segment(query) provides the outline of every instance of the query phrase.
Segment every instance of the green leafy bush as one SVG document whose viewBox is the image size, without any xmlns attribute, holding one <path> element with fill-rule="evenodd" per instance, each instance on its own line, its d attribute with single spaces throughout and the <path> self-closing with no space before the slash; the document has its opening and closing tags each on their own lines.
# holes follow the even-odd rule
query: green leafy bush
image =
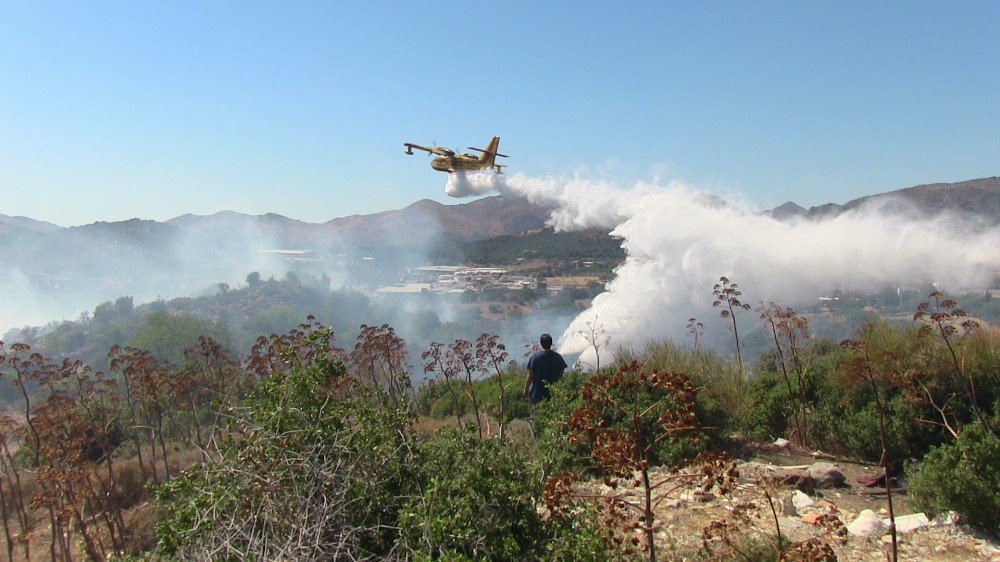
<svg viewBox="0 0 1000 562">
<path fill-rule="evenodd" d="M 531 499 L 539 494 L 540 482 L 512 440 L 478 439 L 469 434 L 449 428 L 417 444 L 415 460 L 418 472 L 419 491 L 401 506 L 399 521 L 401 543 L 405 550 L 418 557 L 505 560 L 519 560 L 529 557 L 541 547 L 543 536 L 542 521 Z"/>
<path fill-rule="evenodd" d="M 874 400 L 869 389 L 859 386 L 853 389 L 845 389 L 833 381 L 820 379 L 817 383 L 817 395 L 815 405 L 809 416 L 810 433 L 814 443 L 820 449 L 875 461 L 881 458 L 878 415 Z M 919 406 L 907 400 L 898 392 L 887 399 L 887 439 L 890 450 L 896 458 L 918 458 L 933 445 L 940 443 L 944 437 L 941 431 L 933 425 L 917 422 L 926 414 Z"/>
<path fill-rule="evenodd" d="M 459 415 L 474 414 L 472 402 L 469 397 L 465 382 L 451 381 L 453 393 L 446 388 L 449 383 L 444 381 L 434 381 L 434 383 L 422 386 L 417 392 L 416 405 L 420 413 L 436 419 L 446 419 Z M 525 374 L 514 370 L 504 373 L 505 407 L 505 417 L 509 419 L 526 418 L 530 413 L 530 401 L 521 395 Z M 499 411 L 499 388 L 495 376 L 475 381 L 473 385 L 482 413 L 491 414 Z"/>
<path fill-rule="evenodd" d="M 396 408 L 382 392 L 361 386 L 345 376 L 343 364 L 320 353 L 307 365 L 277 372 L 259 382 L 244 406 L 227 412 L 231 420 L 217 452 L 219 458 L 197 465 L 161 487 L 157 495 L 164 507 L 164 517 L 157 527 L 160 552 L 183 559 L 332 559 L 349 552 L 354 557 L 387 555 L 396 541 L 395 520 L 400 499 L 408 494 L 411 478 L 406 432 L 409 415 L 404 408 Z M 309 336 L 318 351 L 328 348 L 330 333 L 326 328 Z"/>
<path fill-rule="evenodd" d="M 958 513 L 972 525 L 995 532 L 1000 531 L 1000 439 L 984 431 L 977 424 L 969 424 L 955 441 L 936 447 L 924 457 L 910 483 L 910 494 L 919 507 L 933 514 L 951 510 Z"/>
<path fill-rule="evenodd" d="M 776 374 L 772 372 L 765 372 L 752 379 L 748 385 L 748 404 L 747 413 L 740 422 L 739 427 L 750 438 L 756 440 L 770 440 L 780 437 L 787 437 L 789 416 L 792 412 L 792 404 L 784 381 Z"/>
<path fill-rule="evenodd" d="M 737 430 L 739 422 L 746 414 L 748 403 L 747 382 L 742 378 L 736 365 L 717 352 L 702 350 L 695 354 L 691 350 L 668 341 L 649 342 L 641 349 L 619 349 L 615 357 L 616 364 L 621 365 L 634 360 L 640 362 L 647 370 L 682 372 L 688 374 L 698 391 L 695 397 L 695 407 L 697 415 L 709 440 L 708 445 L 718 447 L 725 446 L 731 433 Z"/>
<path fill-rule="evenodd" d="M 870 321 L 858 328 L 855 335 L 858 344 L 863 345 L 868 361 L 863 367 L 870 369 L 878 385 L 885 412 L 887 447 L 893 459 L 920 458 L 932 447 L 943 442 L 948 435 L 940 427 L 926 420 L 938 420 L 938 414 L 922 400 L 922 391 L 913 385 L 914 373 L 925 372 L 928 366 L 921 364 L 920 341 L 913 326 L 880 321 Z M 872 386 L 856 378 L 867 371 L 851 367 L 853 361 L 842 353 L 831 352 L 810 362 L 810 392 L 812 403 L 808 418 L 811 441 L 816 447 L 874 461 L 881 459 L 882 447 L 879 432 L 879 414 Z"/>
<path fill-rule="evenodd" d="M 533 457 L 543 478 L 556 472 L 567 470 L 576 472 L 584 470 L 590 466 L 589 451 L 582 443 L 571 443 L 568 437 L 566 421 L 570 413 L 582 405 L 582 388 L 592 374 L 574 370 L 566 372 L 558 382 L 550 385 L 551 397 L 532 407 L 531 414 L 535 439 L 529 445 L 534 452 Z"/>
<path fill-rule="evenodd" d="M 129 346 L 147 350 L 158 360 L 178 364 L 183 361 L 184 351 L 198 342 L 199 336 L 211 337 L 228 348 L 231 338 L 228 329 L 224 323 L 205 320 L 189 314 L 172 315 L 159 312 L 154 312 L 147 315 L 138 327 L 134 337 L 129 342 Z"/>
</svg>

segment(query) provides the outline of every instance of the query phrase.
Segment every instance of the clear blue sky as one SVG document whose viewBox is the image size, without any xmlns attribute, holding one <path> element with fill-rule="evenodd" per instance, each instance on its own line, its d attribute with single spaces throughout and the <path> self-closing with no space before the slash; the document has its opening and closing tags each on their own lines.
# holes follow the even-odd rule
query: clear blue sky
<svg viewBox="0 0 1000 562">
<path fill-rule="evenodd" d="M 571 175 L 578 172 L 627 183 L 640 179 L 679 180 L 768 208 L 791 199 L 805 206 L 925 183 L 958 181 L 1000 173 L 1000 2 L 662 2 L 248 2 L 140 3 L 0 2 L 0 212 L 71 225 L 136 217 L 163 220 L 188 212 L 207 214 L 226 209 L 255 214 L 273 212 L 312 222 L 403 207 L 424 197 L 444 201 L 444 175 L 431 170 L 424 156 L 403 156 L 401 142 L 413 141 L 453 147 L 480 146 L 497 133 L 512 173 Z"/>
</svg>

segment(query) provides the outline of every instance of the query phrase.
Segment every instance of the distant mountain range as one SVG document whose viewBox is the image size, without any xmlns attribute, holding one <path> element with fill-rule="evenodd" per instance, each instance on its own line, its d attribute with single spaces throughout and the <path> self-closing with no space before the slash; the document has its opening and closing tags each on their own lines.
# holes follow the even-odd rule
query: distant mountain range
<svg viewBox="0 0 1000 562">
<path fill-rule="evenodd" d="M 20 216 L 10 216 L 0 213 L 0 237 L 6 232 L 17 231 L 22 231 L 44 233 L 52 232 L 63 228 L 51 223 Z"/>
<path fill-rule="evenodd" d="M 30 278 L 59 278 L 88 271 L 98 275 L 119 269 L 119 262 L 141 260 L 154 266 L 188 263 L 190 255 L 200 255 L 209 271 L 255 262 L 260 250 L 287 249 L 309 250 L 314 256 L 353 256 L 391 252 L 401 254 L 447 242 L 467 242 L 512 235 L 543 227 L 551 210 L 519 199 L 492 196 L 461 204 L 447 205 L 425 199 L 399 210 L 338 218 L 322 223 L 308 223 L 276 214 L 248 215 L 227 210 L 210 215 L 185 215 L 163 222 L 135 219 L 65 228 L 47 222 L 0 214 L 0 261 L 6 268 L 17 268 Z M 830 203 L 806 209 L 790 201 L 765 213 L 779 220 L 819 219 L 832 217 L 870 203 L 918 218 L 944 211 L 975 218 L 990 224 L 1000 224 L 1000 176 L 953 183 L 922 185 L 852 200 L 842 205 Z M 136 267 L 129 267 L 127 277 L 136 275 Z M 717 204 L 726 205 L 725 201 L 712 197 Z"/>
<path fill-rule="evenodd" d="M 284 247 L 365 248 L 423 246 L 442 238 L 461 241 L 473 241 L 516 234 L 543 226 L 549 215 L 549 209 L 521 200 L 492 196 L 461 204 L 445 205 L 428 199 L 420 200 L 405 208 L 366 215 L 354 215 L 333 219 L 324 223 L 308 223 L 276 214 L 250 215 L 229 211 L 206 215 L 186 214 L 161 223 L 136 219 L 66 228 L 27 217 L 0 215 L 0 258 L 12 257 L 10 243 L 26 246 L 13 253 L 37 250 L 54 250 L 68 243 L 70 247 L 78 246 L 75 241 L 105 240 L 117 233 L 150 241 L 157 239 L 168 241 L 187 232 L 198 232 L 206 238 L 228 238 L 240 234 L 252 235 L 252 240 L 269 242 Z M 1000 219 L 1000 176 L 959 182 L 922 185 L 855 199 L 843 204 L 829 203 L 807 209 L 789 201 L 765 213 L 778 220 L 829 218 L 870 203 L 880 203 L 892 210 L 926 216 L 946 211 L 961 215 L 976 216 L 996 224 Z"/>
<path fill-rule="evenodd" d="M 921 185 L 852 200 L 842 205 L 830 203 L 806 209 L 792 202 L 787 202 L 766 213 L 778 220 L 786 220 L 796 218 L 817 219 L 830 218 L 866 205 L 878 204 L 885 210 L 912 215 L 916 218 L 932 216 L 946 211 L 960 216 L 980 218 L 990 224 L 1000 224 L 1000 177 L 990 177 L 954 183 L 944 183 Z"/>
<path fill-rule="evenodd" d="M 237 232 L 251 229 L 288 247 L 307 245 L 358 247 L 369 249 L 382 247 L 423 246 L 442 238 L 469 241 L 514 234 L 542 226 L 549 215 L 546 209 L 521 201 L 494 196 L 463 204 L 446 205 L 427 199 L 421 200 L 403 209 L 367 215 L 354 215 L 333 219 L 324 223 L 308 223 L 273 214 L 254 216 L 227 211 L 205 216 L 187 214 L 170 220 L 166 223 L 186 231 L 194 229 L 209 232 Z"/>
</svg>

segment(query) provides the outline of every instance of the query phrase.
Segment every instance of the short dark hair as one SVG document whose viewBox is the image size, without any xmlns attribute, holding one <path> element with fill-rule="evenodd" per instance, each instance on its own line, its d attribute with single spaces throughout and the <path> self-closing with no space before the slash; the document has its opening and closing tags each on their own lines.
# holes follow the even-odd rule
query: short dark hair
<svg viewBox="0 0 1000 562">
<path fill-rule="evenodd" d="M 553 341 L 552 336 L 547 333 L 543 333 L 540 337 L 539 342 L 543 349 L 548 350 L 551 348 Z"/>
</svg>

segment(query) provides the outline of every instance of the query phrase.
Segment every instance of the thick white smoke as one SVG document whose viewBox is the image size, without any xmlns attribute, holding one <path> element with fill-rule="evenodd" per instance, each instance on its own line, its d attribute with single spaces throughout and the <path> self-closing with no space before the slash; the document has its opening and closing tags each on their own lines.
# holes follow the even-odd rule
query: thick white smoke
<svg viewBox="0 0 1000 562">
<path fill-rule="evenodd" d="M 640 343 L 650 338 L 684 336 L 687 318 L 718 316 L 711 307 L 713 286 L 723 275 L 738 283 L 747 303 L 774 301 L 790 306 L 807 305 L 832 288 L 874 292 L 891 283 L 937 283 L 946 290 L 986 286 L 994 272 L 1000 270 L 1000 228 L 956 223 L 955 217 L 943 216 L 924 221 L 885 212 L 878 206 L 866 206 L 825 221 L 783 222 L 727 204 L 713 196 L 676 182 L 665 185 L 642 183 L 628 187 L 582 179 L 532 178 L 519 173 L 506 178 L 490 173 L 450 174 L 445 192 L 455 196 L 496 192 L 509 196 L 519 196 L 536 203 L 557 204 L 549 222 L 557 231 L 600 227 L 621 238 L 628 255 L 604 293 L 595 298 L 590 308 L 577 316 L 560 338 L 560 350 L 569 353 L 583 352 L 582 360 L 590 360 L 584 335 L 588 322 L 605 328 L 617 344 Z"/>
</svg>

